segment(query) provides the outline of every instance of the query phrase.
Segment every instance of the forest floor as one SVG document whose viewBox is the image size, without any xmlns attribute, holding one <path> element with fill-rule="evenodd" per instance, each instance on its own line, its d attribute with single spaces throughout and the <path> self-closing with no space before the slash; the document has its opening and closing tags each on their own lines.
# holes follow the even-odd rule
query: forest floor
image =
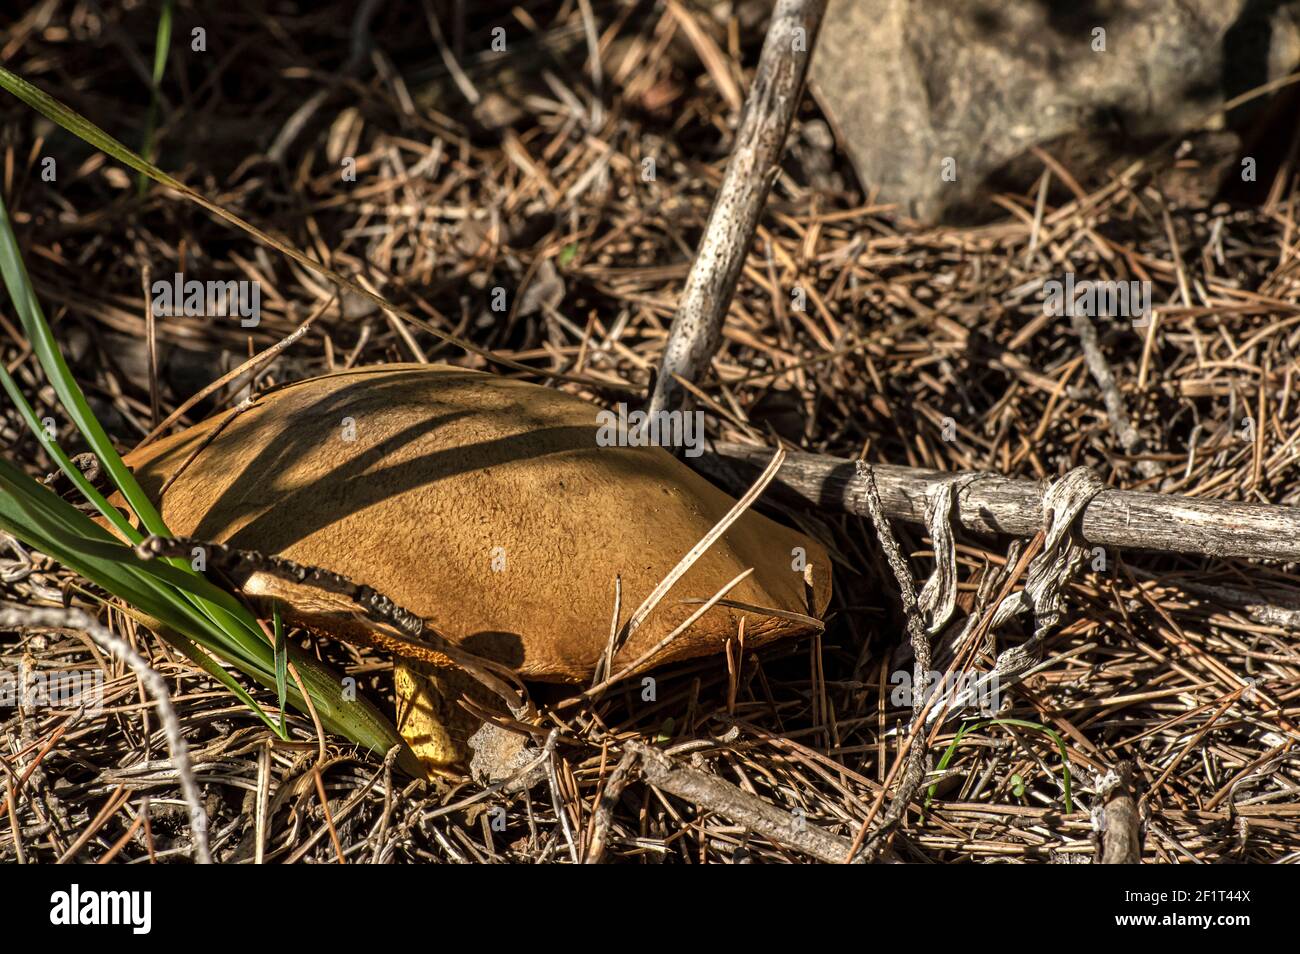
<svg viewBox="0 0 1300 954">
<path fill-rule="evenodd" d="M 295 16 L 232 3 L 214 19 L 179 10 L 156 133 L 158 164 L 204 194 L 441 328 L 542 370 L 585 373 L 610 389 L 566 388 L 603 405 L 648 391 L 679 293 L 719 183 L 763 25 L 730 29 L 691 7 L 595 2 L 601 73 L 591 70 L 581 4 L 479 3 L 454 34 L 437 39 L 425 18 L 381 6 L 367 33 L 353 27 L 350 4 L 325 2 Z M 1158 169 L 1143 166 L 1089 191 L 997 196 L 992 225 L 921 227 L 863 193 L 812 97 L 806 97 L 737 292 L 713 377 L 699 383 L 712 437 L 948 471 L 979 470 L 1044 481 L 1086 464 L 1108 485 L 1228 500 L 1300 505 L 1295 382 L 1300 328 L 1293 192 L 1281 187 L 1256 206 L 1188 206 L 1163 193 Z M 836 592 L 824 633 L 727 660 L 718 656 L 660 670 L 653 705 L 633 685 L 547 718 L 562 729 L 547 778 L 520 792 L 496 791 L 468 778 L 413 782 L 331 738 L 321 764 L 310 719 L 292 714 L 293 742 L 276 742 L 258 719 L 198 669 L 114 611 L 100 617 L 130 636 L 169 685 L 204 795 L 217 860 L 566 861 L 588 856 L 601 797 L 628 740 L 660 741 L 688 762 L 850 843 L 879 808 L 910 719 L 892 678 L 912 666 L 897 587 L 866 519 L 822 510 L 766 510 L 824 541 L 836 556 Z M 917 798 L 891 844 L 892 857 L 911 862 L 1090 862 L 1097 778 L 1123 761 L 1136 763 L 1146 863 L 1299 861 L 1300 583 L 1290 565 L 1098 550 L 1066 593 L 1065 614 L 1029 680 L 1005 690 L 996 724 L 945 723 L 932 740 L 934 796 Z M 125 451 L 190 394 L 290 332 L 334 295 L 322 280 L 161 188 L 138 194 L 135 176 L 3 96 L 3 191 L 42 303 L 93 407 Z M 2 666 L 104 669 L 104 708 L 96 713 L 18 707 L 0 710 L 0 765 L 10 806 L 0 807 L 0 861 L 43 861 L 188 857 L 190 834 L 160 728 L 136 676 L 102 657 L 82 633 L 38 630 L 0 634 Z M 0 61 L 137 149 L 143 140 L 157 14 L 148 5 L 38 4 L 0 36 Z M 633 776 L 611 808 L 602 849 L 606 861 L 804 861 L 808 856 Z M 256 388 L 346 366 L 415 360 L 487 365 L 348 297 L 256 378 Z M 1146 327 L 1099 318 L 1097 337 L 1145 452 L 1124 452 L 1069 318 L 1045 316 L 1041 289 L 1067 266 L 1098 278 L 1150 280 L 1159 320 Z M 260 326 L 182 317 L 156 323 L 157 374 L 149 372 L 145 279 L 182 271 L 261 283 Z M 0 564 L 7 603 L 87 602 L 72 575 L 10 543 Z M 392 663 L 376 654 L 295 634 L 386 708 L 392 705 Z M 1007 560 L 1009 540 L 957 533 L 960 610 Z M 0 313 L 3 358 L 43 415 L 54 402 L 6 301 Z M 54 467 L 9 410 L 0 421 L 5 452 L 39 477 Z M 932 569 L 931 542 L 920 528 L 895 527 L 918 579 Z M 1017 624 L 992 633 L 975 664 L 983 670 L 1029 632 Z M 247 381 L 191 411 L 191 422 L 248 394 Z M 459 52 L 464 76 L 450 75 L 438 43 Z M 490 52 L 496 26 L 508 27 L 509 54 Z M 510 289 L 508 312 L 490 310 L 493 288 Z M 189 49 L 194 27 L 206 29 L 206 53 Z M 57 181 L 42 180 L 44 156 L 57 159 Z"/>
</svg>

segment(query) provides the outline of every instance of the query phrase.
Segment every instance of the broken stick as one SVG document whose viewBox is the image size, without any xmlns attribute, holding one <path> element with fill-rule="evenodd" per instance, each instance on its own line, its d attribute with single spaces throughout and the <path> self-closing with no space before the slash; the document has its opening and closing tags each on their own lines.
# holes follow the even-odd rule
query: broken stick
<svg viewBox="0 0 1300 954">
<path fill-rule="evenodd" d="M 779 844 L 787 845 L 826 863 L 837 864 L 848 860 L 851 847 L 849 840 L 825 830 L 711 774 L 684 764 L 658 749 L 629 740 L 627 748 L 641 759 L 642 772 L 646 780 L 657 788 L 724 816 Z"/>
<path fill-rule="evenodd" d="M 1099 783 L 1097 794 L 1102 803 L 1094 812 L 1094 823 L 1099 844 L 1097 853 L 1099 864 L 1139 864 L 1141 860 L 1142 841 L 1139 808 L 1134 793 L 1136 766 L 1132 761 L 1123 761 Z"/>
<path fill-rule="evenodd" d="M 1109 489 L 1101 491 L 1087 506 L 1080 521 L 1084 540 L 1098 546 L 1223 557 L 1245 557 L 1291 561 L 1300 560 L 1300 508 Z M 1037 481 L 1012 479 L 994 474 L 982 474 L 956 495 L 955 513 L 960 524 L 970 530 L 1020 536 L 1031 536 L 1042 527 L 1043 485 Z M 772 483 L 822 508 L 868 515 L 865 482 L 850 459 L 791 452 Z M 927 497 L 932 488 L 955 473 L 880 464 L 872 466 L 886 516 L 924 525 Z M 700 458 L 701 469 L 725 481 L 752 480 L 750 467 L 764 467 L 773 456 L 770 448 L 724 443 L 715 446 L 715 454 Z"/>
<path fill-rule="evenodd" d="M 769 191 L 779 169 L 778 162 L 801 97 L 811 56 L 827 0 L 779 0 L 775 7 L 725 174 L 674 316 L 649 408 L 651 417 L 659 411 L 680 409 L 687 395 L 677 377 L 691 383 L 701 380 L 720 344 L 725 317 Z"/>
</svg>

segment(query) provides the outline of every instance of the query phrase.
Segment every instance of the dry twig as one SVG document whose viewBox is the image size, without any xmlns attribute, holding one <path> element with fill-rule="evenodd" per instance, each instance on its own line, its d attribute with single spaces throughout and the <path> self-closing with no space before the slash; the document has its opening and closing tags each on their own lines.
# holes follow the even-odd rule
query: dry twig
<svg viewBox="0 0 1300 954">
<path fill-rule="evenodd" d="M 208 842 L 208 820 L 193 773 L 187 747 L 166 686 L 163 680 L 131 646 L 127 641 L 108 630 L 82 610 L 47 607 L 23 607 L 0 605 L 0 628 L 9 629 L 38 626 L 71 628 L 83 631 L 104 651 L 130 668 L 155 700 L 165 733 L 181 792 L 188 809 L 196 859 L 201 864 L 211 863 Z"/>
<path fill-rule="evenodd" d="M 757 69 L 724 178 L 679 301 L 649 405 L 649 413 L 678 409 L 687 396 L 681 382 L 696 383 L 707 369 L 721 341 L 723 324 L 769 191 L 779 169 L 778 162 L 802 94 L 806 74 L 826 5 L 825 0 L 779 0 L 774 10 Z"/>
<path fill-rule="evenodd" d="M 1248 557 L 1283 560 L 1300 560 L 1300 508 L 1123 490 L 1105 489 L 1094 498 L 1083 513 L 1082 534 L 1089 543 L 1103 546 L 1227 557 Z M 969 530 L 1021 536 L 1033 535 L 1042 525 L 1042 483 L 988 473 L 967 485 L 957 496 L 957 518 Z M 823 508 L 869 515 L 866 480 L 855 472 L 853 461 L 821 455 L 790 453 L 774 483 Z M 927 494 L 953 474 L 884 464 L 872 466 L 886 517 L 924 525 Z M 701 458 L 712 472 L 744 481 L 748 474 L 730 472 L 726 462 L 767 463 L 770 449 L 722 442 L 715 447 L 718 458 Z"/>
</svg>

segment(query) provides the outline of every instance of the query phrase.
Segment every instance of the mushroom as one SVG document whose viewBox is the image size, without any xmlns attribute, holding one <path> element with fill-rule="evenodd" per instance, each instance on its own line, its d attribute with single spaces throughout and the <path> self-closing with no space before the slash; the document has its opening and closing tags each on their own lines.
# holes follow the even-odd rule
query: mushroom
<svg viewBox="0 0 1300 954">
<path fill-rule="evenodd" d="M 517 380 L 448 366 L 398 364 L 333 373 L 268 390 L 247 406 L 225 412 L 129 454 L 125 459 L 173 533 L 319 566 L 369 586 L 416 614 L 458 648 L 504 665 L 526 680 L 590 684 L 610 641 L 616 576 L 621 584 L 623 620 L 736 503 L 660 447 L 602 446 L 596 407 L 572 395 Z M 828 604 L 831 584 L 828 554 L 814 540 L 747 510 L 688 570 L 618 649 L 607 676 L 636 663 L 737 575 L 753 572 L 635 671 L 720 651 L 742 625 L 746 648 L 805 631 Z M 423 661 L 397 660 L 397 696 L 408 705 L 398 727 L 429 767 L 464 761 L 469 730 L 446 682 L 439 683 L 440 656 Z M 275 600 L 286 620 L 316 633 L 368 643 L 376 625 L 284 579 L 256 571 L 242 585 L 248 597 Z"/>
</svg>

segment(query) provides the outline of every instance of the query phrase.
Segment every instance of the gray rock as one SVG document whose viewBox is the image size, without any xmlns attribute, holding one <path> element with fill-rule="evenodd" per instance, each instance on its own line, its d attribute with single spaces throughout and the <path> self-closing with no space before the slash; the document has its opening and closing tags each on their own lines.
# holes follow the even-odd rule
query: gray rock
<svg viewBox="0 0 1300 954">
<path fill-rule="evenodd" d="M 1300 61 L 1300 3 L 1295 0 L 1088 0 L 1068 4 L 1041 0 L 831 0 L 812 66 L 813 91 L 832 120 L 865 189 L 877 189 L 880 201 L 899 203 L 901 213 L 929 222 L 977 218 L 999 213 L 985 198 L 991 189 L 1024 188 L 1043 170 L 1031 148 L 1043 145 L 1085 183 L 1118 162 L 1144 153 L 1157 143 L 1202 127 L 1204 118 L 1231 97 L 1293 70 Z M 1205 128 L 1223 128 L 1222 116 Z M 1234 122 L 1251 110 L 1233 112 Z"/>
</svg>

